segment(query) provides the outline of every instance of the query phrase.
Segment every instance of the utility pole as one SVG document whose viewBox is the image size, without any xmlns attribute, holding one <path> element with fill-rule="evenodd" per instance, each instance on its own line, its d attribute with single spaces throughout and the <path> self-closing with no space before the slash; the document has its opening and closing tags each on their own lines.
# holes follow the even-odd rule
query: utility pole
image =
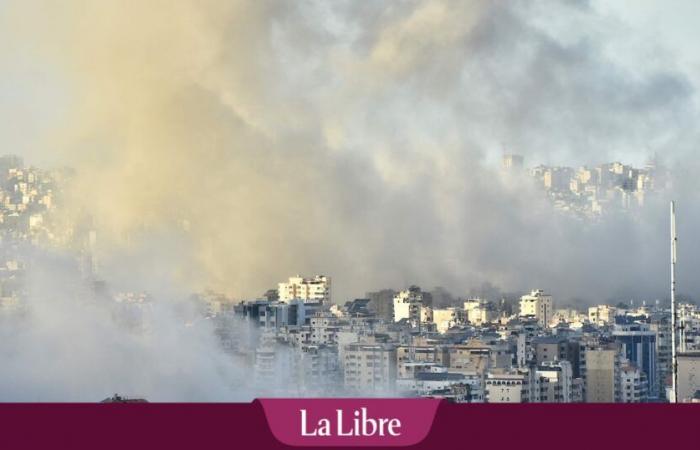
<svg viewBox="0 0 700 450">
<path fill-rule="evenodd" d="M 677 247 L 676 221 L 675 218 L 675 202 L 671 200 L 670 207 L 671 241 L 671 335 L 672 357 L 672 384 L 671 403 L 678 403 L 678 377 L 677 356 L 676 341 L 677 325 L 676 290 L 676 283 L 675 279 L 676 275 Z"/>
</svg>

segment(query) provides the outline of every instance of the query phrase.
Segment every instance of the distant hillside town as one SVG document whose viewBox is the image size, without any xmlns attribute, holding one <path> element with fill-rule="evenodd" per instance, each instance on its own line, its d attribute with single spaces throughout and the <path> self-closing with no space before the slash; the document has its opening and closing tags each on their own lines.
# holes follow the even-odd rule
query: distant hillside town
<svg viewBox="0 0 700 450">
<path fill-rule="evenodd" d="M 209 291 L 192 295 L 177 316 L 177 326 L 212 329 L 219 352 L 244 367 L 250 391 L 269 396 L 395 396 L 443 398 L 456 402 L 484 402 L 493 403 L 660 402 L 669 399 L 671 359 L 670 307 L 660 302 L 564 307 L 543 288 L 513 294 L 473 293 L 454 297 L 440 288 L 429 292 L 417 286 L 402 286 L 369 293 L 358 299 L 333 298 L 332 277 L 320 274 L 309 276 L 297 275 L 281 281 L 258 298 L 240 300 Z M 24 167 L 20 158 L 8 156 L 0 158 L 0 250 L 0 320 L 30 326 L 23 318 L 31 312 L 24 281 L 28 269 L 20 253 L 23 245 L 65 243 L 75 250 L 75 261 L 86 283 L 92 288 L 82 300 L 105 306 L 114 325 L 129 335 L 149 336 L 158 318 L 155 298 L 144 292 L 111 292 L 108 283 L 99 278 L 94 250 L 97 233 L 87 225 L 56 232 L 55 223 L 60 202 L 60 182 L 67 174 Z M 559 207 L 588 217 L 642 205 L 646 198 L 669 183 L 664 173 L 652 164 L 640 170 L 614 162 L 593 168 L 537 167 L 529 172 Z M 688 301 L 679 304 L 678 399 L 684 402 L 700 401 L 700 308 Z M 524 170 L 522 156 L 508 155 L 503 159 L 505 171 Z M 129 398 L 117 395 L 104 401 L 121 402 Z"/>
<path fill-rule="evenodd" d="M 594 219 L 610 213 L 633 210 L 642 206 L 655 194 L 670 186 L 670 178 L 669 173 L 653 159 L 642 168 L 638 168 L 618 162 L 601 164 L 594 167 L 584 166 L 578 168 L 540 165 L 526 169 L 523 156 L 515 154 L 505 154 L 502 158 L 502 171 L 506 177 L 526 173 L 533 179 L 538 187 L 542 189 L 557 209 L 584 218 Z"/>
</svg>

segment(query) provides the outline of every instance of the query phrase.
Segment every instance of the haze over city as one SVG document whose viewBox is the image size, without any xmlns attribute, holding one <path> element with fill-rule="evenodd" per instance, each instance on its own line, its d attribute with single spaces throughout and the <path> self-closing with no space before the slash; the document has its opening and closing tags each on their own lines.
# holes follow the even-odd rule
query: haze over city
<svg viewBox="0 0 700 450">
<path fill-rule="evenodd" d="M 209 290 L 234 302 L 260 299 L 292 275 L 332 277 L 332 303 L 339 305 L 388 288 L 400 293 L 417 284 L 427 292 L 441 286 L 457 303 L 475 295 L 513 300 L 543 288 L 559 305 L 585 309 L 601 304 L 666 305 L 669 298 L 669 200 L 677 200 L 679 242 L 678 289 L 683 299 L 696 300 L 700 286 L 693 269 L 700 264 L 697 89 L 700 82 L 700 53 L 692 44 L 699 37 L 692 20 L 699 7 L 693 1 L 639 2 L 632 11 L 621 1 L 445 1 L 362 2 L 278 1 L 78 2 L 72 8 L 55 2 L 0 0 L 0 154 L 18 156 L 7 163 L 4 253 L 29 262 L 23 295 L 39 306 L 38 333 L 19 336 L 27 346 L 26 357 L 12 359 L 14 344 L 2 344 L 0 356 L 12 362 L 12 383 L 1 394 L 22 399 L 64 399 L 66 390 L 36 389 L 42 378 L 25 377 L 30 359 L 44 353 L 47 336 L 65 336 L 66 345 L 57 353 L 70 354 L 69 341 L 107 341 L 114 354 L 86 344 L 85 354 L 104 357 L 94 366 L 145 396 L 213 400 L 230 396 L 230 372 L 240 376 L 241 366 L 208 349 L 217 345 L 210 326 L 181 329 L 181 300 Z M 110 293 L 144 293 L 165 303 L 160 338 L 146 343 L 119 339 L 120 331 L 92 326 L 104 313 L 76 306 L 72 299 L 94 295 L 80 283 L 87 277 L 109 286 Z M 193 369 L 192 384 L 162 387 L 160 380 L 175 364 L 168 354 L 177 353 Z M 156 364 L 144 383 L 120 363 L 126 353 Z M 60 372 L 58 360 L 35 372 L 57 370 L 68 387 L 73 370 Z M 120 389 L 107 382 L 90 390 L 88 398 Z M 220 390 L 200 389 L 203 379 L 225 379 Z M 524 158 L 515 168 L 503 165 L 508 154 Z M 663 397 L 661 380 L 651 396 Z M 69 396 L 84 398 L 74 385 Z"/>
</svg>

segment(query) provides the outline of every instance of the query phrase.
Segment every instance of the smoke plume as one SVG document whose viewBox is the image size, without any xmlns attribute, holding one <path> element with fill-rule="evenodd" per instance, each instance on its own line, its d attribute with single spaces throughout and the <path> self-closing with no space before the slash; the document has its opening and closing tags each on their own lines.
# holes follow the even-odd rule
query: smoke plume
<svg viewBox="0 0 700 450">
<path fill-rule="evenodd" d="M 76 167 L 77 173 L 67 205 L 75 217 L 88 213 L 95 220 L 104 270 L 119 277 L 146 279 L 154 266 L 182 289 L 214 288 L 239 298 L 256 296 L 293 273 L 325 273 L 333 276 L 335 297 L 340 302 L 369 290 L 413 284 L 444 286 L 459 294 L 488 280 L 508 291 L 544 287 L 564 301 L 576 298 L 593 301 L 632 296 L 650 299 L 665 296 L 667 249 L 666 200 L 661 194 L 639 216 L 614 218 L 588 225 L 557 215 L 525 179 L 503 179 L 495 163 L 502 150 L 524 154 L 527 163 L 592 164 L 618 159 L 641 164 L 656 153 L 669 167 L 684 166 L 694 152 L 696 114 L 694 81 L 662 50 L 649 57 L 650 45 L 639 45 L 619 20 L 598 12 L 589 2 L 406 1 L 402 2 L 228 1 L 135 2 L 10 2 L 2 7 L 0 50 L 6 63 L 40 72 L 62 95 L 31 100 L 56 104 L 51 122 L 25 143 L 34 159 Z M 690 233 L 698 191 L 679 182 L 681 241 L 687 236 L 679 280 L 690 291 L 698 287 L 688 273 L 698 248 Z"/>
</svg>

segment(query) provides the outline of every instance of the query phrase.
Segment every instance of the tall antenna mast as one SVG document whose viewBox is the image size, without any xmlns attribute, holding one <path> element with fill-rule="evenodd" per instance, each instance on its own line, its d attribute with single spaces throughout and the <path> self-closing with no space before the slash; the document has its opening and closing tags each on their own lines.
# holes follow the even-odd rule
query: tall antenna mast
<svg viewBox="0 0 700 450">
<path fill-rule="evenodd" d="M 677 248 L 676 219 L 675 221 L 675 202 L 671 200 L 670 207 L 671 235 L 671 325 L 672 367 L 672 384 L 671 403 L 678 403 L 678 374 L 676 341 L 677 323 L 676 298 L 675 300 L 676 286 L 675 278 L 676 272 Z"/>
</svg>

